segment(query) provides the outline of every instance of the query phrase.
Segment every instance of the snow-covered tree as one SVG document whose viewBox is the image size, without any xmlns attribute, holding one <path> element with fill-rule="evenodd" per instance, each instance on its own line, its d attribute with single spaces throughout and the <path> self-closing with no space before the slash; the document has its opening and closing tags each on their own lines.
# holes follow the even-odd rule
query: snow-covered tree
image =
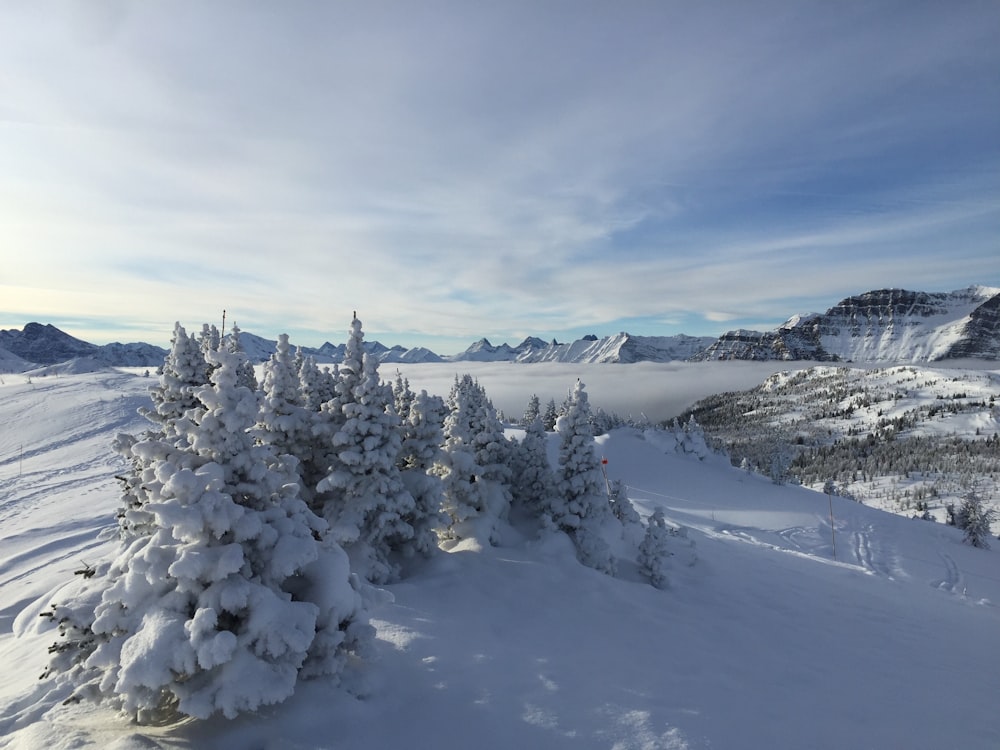
<svg viewBox="0 0 1000 750">
<path fill-rule="evenodd" d="M 500 524 L 509 511 L 510 499 L 504 452 L 502 430 L 482 387 L 468 375 L 456 379 L 447 401 L 449 409 L 444 425 L 445 440 L 443 454 L 434 472 L 443 480 L 444 498 L 443 508 L 450 520 L 448 527 L 442 532 L 445 539 L 456 540 L 473 538 L 484 544 L 497 544 L 500 539 Z"/>
<path fill-rule="evenodd" d="M 532 423 L 541 416 L 540 405 L 540 400 L 537 394 L 532 394 L 529 400 L 523 415 L 521 424 L 526 427 Z"/>
<path fill-rule="evenodd" d="M 402 376 L 397 370 L 397 374 L 393 384 L 392 389 L 394 401 L 394 407 L 397 415 L 404 424 L 409 418 L 410 407 L 416 395 L 409 385 L 409 381 Z"/>
<path fill-rule="evenodd" d="M 315 359 L 312 355 L 303 357 L 297 368 L 299 379 L 300 396 L 302 404 L 309 410 L 313 412 L 318 412 L 323 404 L 333 398 L 336 394 L 335 388 L 336 380 L 333 374 L 328 370 L 321 370 L 317 364 Z"/>
<path fill-rule="evenodd" d="M 158 383 L 149 390 L 153 408 L 143 408 L 138 411 L 156 427 L 146 433 L 147 450 L 140 454 L 131 449 L 140 439 L 133 435 L 119 434 L 112 444 L 113 449 L 126 460 L 131 469 L 117 477 L 123 484 L 118 520 L 121 536 L 124 541 L 144 535 L 151 529 L 152 515 L 145 509 L 149 496 L 148 488 L 152 467 L 175 456 L 178 452 L 177 443 L 182 443 L 181 450 L 186 449 L 186 441 L 179 439 L 179 432 L 189 421 L 197 419 L 202 405 L 196 396 L 197 390 L 207 383 L 209 368 L 198 341 L 188 336 L 183 326 L 178 322 L 175 326 L 170 348 L 160 369 Z"/>
<path fill-rule="evenodd" d="M 275 352 L 263 366 L 263 387 L 256 431 L 257 438 L 263 443 L 271 446 L 278 455 L 286 454 L 295 457 L 299 465 L 302 496 L 307 501 L 312 498 L 315 487 L 320 478 L 314 466 L 314 444 L 312 432 L 314 413 L 303 406 L 299 378 L 296 372 L 287 334 L 281 334 L 277 340 Z"/>
<path fill-rule="evenodd" d="M 546 406 L 544 413 L 542 415 L 542 421 L 544 429 L 549 432 L 553 431 L 559 416 L 556 404 L 554 399 L 550 399 Z"/>
<path fill-rule="evenodd" d="M 397 461 L 401 448 L 399 421 L 392 405 L 392 390 L 379 382 L 378 360 L 361 349 L 362 334 L 360 321 L 355 318 L 345 360 L 340 369 L 337 397 L 322 406 L 325 412 L 339 411 L 339 427 L 332 437 L 330 461 L 327 476 L 318 483 L 323 515 L 330 524 L 332 537 L 348 551 L 354 570 L 371 581 L 382 584 L 399 577 L 400 567 L 395 555 L 412 546 L 415 531 L 405 519 L 413 516 L 416 504 L 400 478 Z"/>
<path fill-rule="evenodd" d="M 648 520 L 645 536 L 639 547 L 638 563 L 641 573 L 649 578 L 651 584 L 657 588 L 666 588 L 668 584 L 667 573 L 667 563 L 670 555 L 669 546 L 669 533 L 662 510 L 657 508 Z"/>
<path fill-rule="evenodd" d="M 178 443 L 188 445 L 183 453 L 161 456 L 163 440 L 137 441 L 130 448 L 151 470 L 147 508 L 156 520 L 152 532 L 123 545 L 101 582 L 105 587 L 92 616 L 90 641 L 78 652 L 73 677 L 83 683 L 80 695 L 110 699 L 139 720 L 157 721 L 175 714 L 204 718 L 219 712 L 228 717 L 288 698 L 300 673 L 337 674 L 352 651 L 360 651 L 371 636 L 361 595 L 342 549 L 315 540 L 325 527 L 299 497 L 294 464 L 275 455 L 271 447 L 255 443 L 252 432 L 258 413 L 258 395 L 237 384 L 240 355 L 211 349 L 212 383 L 195 392 L 201 406 L 199 419 L 178 422 Z"/>
<path fill-rule="evenodd" d="M 615 566 L 610 549 L 602 536 L 609 520 L 614 520 L 605 490 L 599 463 L 594 451 L 594 443 L 590 425 L 590 409 L 584 384 L 578 380 L 569 398 L 567 411 L 559 420 L 557 427 L 561 437 L 558 464 L 558 493 L 549 503 L 548 513 L 554 525 L 570 534 L 576 545 L 579 558 L 584 564 L 607 573 L 613 573 Z"/>
<path fill-rule="evenodd" d="M 641 524 L 641 519 L 627 495 L 623 484 L 621 480 L 610 480 L 609 487 L 610 502 L 613 515 L 625 526 L 637 524 Z"/>
<path fill-rule="evenodd" d="M 257 390 L 259 386 L 254 369 L 253 364 L 249 359 L 244 358 L 241 362 L 238 374 L 238 385 L 244 386 L 252 390 Z M 234 323 L 232 327 L 230 336 L 226 340 L 226 347 L 228 351 L 240 353 L 244 352 L 240 337 L 241 331 L 239 327 Z"/>
<path fill-rule="evenodd" d="M 442 511 L 443 501 L 443 487 L 440 477 L 433 471 L 440 458 L 443 439 L 444 401 L 439 396 L 429 396 L 425 389 L 410 399 L 406 417 L 401 426 L 402 443 L 397 462 L 402 480 L 414 500 L 414 510 L 405 519 L 414 530 L 413 549 L 427 556 L 437 549 L 437 533 L 445 523 L 445 516 Z"/>
<path fill-rule="evenodd" d="M 678 443 L 678 447 L 681 452 L 694 455 L 700 460 L 704 460 L 709 455 L 711 451 L 709 447 L 703 430 L 696 420 L 692 413 L 682 429 L 676 429 Z"/>
<path fill-rule="evenodd" d="M 956 525 L 964 532 L 964 541 L 972 546 L 985 549 L 990 549 L 991 525 L 996 518 L 996 512 L 985 505 L 977 492 L 969 492 L 963 499 L 955 516 Z"/>
<path fill-rule="evenodd" d="M 204 323 L 199 339 L 201 349 L 207 363 L 209 360 L 209 352 L 218 351 L 221 347 L 221 334 L 217 327 L 213 324 Z"/>
<path fill-rule="evenodd" d="M 208 366 L 198 341 L 188 336 L 183 326 L 178 322 L 175 326 L 170 349 L 160 370 L 158 383 L 149 390 L 153 407 L 140 410 L 143 416 L 158 426 L 163 435 L 168 438 L 175 435 L 174 424 L 200 406 L 194 391 L 208 382 Z"/>
<path fill-rule="evenodd" d="M 549 460 L 546 435 L 540 416 L 536 415 L 532 421 L 526 424 L 524 437 L 519 441 L 513 453 L 514 476 L 512 493 L 514 506 L 528 518 L 540 518 L 544 516 L 550 500 L 557 492 L 556 477 Z"/>
</svg>

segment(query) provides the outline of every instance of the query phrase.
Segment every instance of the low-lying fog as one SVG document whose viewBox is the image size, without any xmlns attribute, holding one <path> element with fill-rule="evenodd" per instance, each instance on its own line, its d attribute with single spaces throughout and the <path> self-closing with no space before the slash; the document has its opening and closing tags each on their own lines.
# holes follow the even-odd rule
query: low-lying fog
<svg viewBox="0 0 1000 750">
<path fill-rule="evenodd" d="M 384 381 L 393 381 L 397 371 L 409 380 L 412 390 L 426 389 L 430 393 L 447 396 L 457 375 L 470 374 L 483 385 L 496 408 L 512 419 L 521 416 L 532 393 L 539 395 L 543 407 L 551 399 L 561 403 L 579 377 L 585 383 L 592 408 L 637 418 L 643 414 L 653 422 L 670 419 L 700 399 L 719 392 L 752 388 L 775 372 L 792 369 L 805 369 L 815 362 L 740 362 L 601 364 L 538 363 L 534 364 L 457 362 L 411 365 L 383 364 L 379 370 Z"/>
</svg>

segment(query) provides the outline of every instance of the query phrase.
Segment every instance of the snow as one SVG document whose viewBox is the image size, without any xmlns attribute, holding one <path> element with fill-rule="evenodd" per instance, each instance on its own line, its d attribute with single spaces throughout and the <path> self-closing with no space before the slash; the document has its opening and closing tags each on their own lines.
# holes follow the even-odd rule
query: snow
<svg viewBox="0 0 1000 750">
<path fill-rule="evenodd" d="M 688 537 L 671 536 L 666 589 L 651 587 L 621 539 L 617 578 L 580 566 L 570 539 L 559 534 L 539 540 L 506 533 L 502 547 L 466 545 L 435 555 L 408 578 L 388 587 L 372 614 L 377 636 L 373 657 L 353 666 L 338 683 L 322 677 L 299 683 L 289 700 L 230 720 L 221 717 L 162 726 L 139 726 L 101 704 L 61 704 L 66 695 L 39 677 L 55 634 L 41 617 L 51 591 L 74 581 L 73 571 L 108 558 L 119 494 L 113 475 L 123 467 L 109 446 L 117 431 L 141 432 L 148 424 L 135 414 L 153 380 L 106 370 L 41 378 L 5 374 L 0 389 L 0 645 L 0 748 L 7 750 L 246 748 L 309 750 L 412 747 L 681 749 L 766 748 L 995 748 L 1000 734 L 996 635 L 1000 626 L 998 553 L 962 545 L 960 531 L 943 525 L 898 517 L 840 498 L 773 482 L 731 467 L 724 457 L 682 453 L 669 433 L 620 430 L 598 439 L 597 450 L 644 518 L 660 509 L 670 529 L 684 528 Z M 620 389 L 643 394 L 628 381 L 648 378 L 648 370 L 614 368 Z M 596 369 L 584 371 L 592 405 L 606 407 L 594 386 Z M 688 387 L 670 379 L 670 369 L 658 381 L 664 390 Z M 206 645 L 205 659 L 220 656 L 227 644 Z"/>
</svg>

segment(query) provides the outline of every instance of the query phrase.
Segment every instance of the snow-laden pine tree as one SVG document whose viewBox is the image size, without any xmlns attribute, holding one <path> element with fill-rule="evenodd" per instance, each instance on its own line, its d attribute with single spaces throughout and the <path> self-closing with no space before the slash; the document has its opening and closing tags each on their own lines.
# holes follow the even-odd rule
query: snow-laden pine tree
<svg viewBox="0 0 1000 750">
<path fill-rule="evenodd" d="M 238 375 L 238 384 L 246 387 L 252 390 L 257 390 L 259 386 L 254 369 L 253 364 L 249 359 L 244 358 L 241 363 Z M 231 352 L 243 353 L 244 349 L 240 340 L 241 329 L 234 323 L 231 330 L 231 334 L 226 340 L 226 349 Z"/>
<path fill-rule="evenodd" d="M 648 520 L 645 536 L 639 547 L 638 562 L 641 573 L 649 578 L 651 584 L 657 588 L 664 588 L 668 586 L 667 570 L 670 553 L 669 546 L 670 534 L 661 509 L 657 508 Z"/>
<path fill-rule="evenodd" d="M 302 497 L 307 501 L 312 498 L 316 483 L 319 479 L 313 466 L 314 441 L 312 433 L 314 414 L 303 405 L 300 384 L 287 334 L 281 334 L 276 343 L 276 350 L 264 365 L 262 393 L 256 433 L 257 438 L 263 443 L 271 446 L 276 454 L 294 456 L 298 463 Z"/>
<path fill-rule="evenodd" d="M 965 496 L 955 516 L 957 525 L 964 533 L 964 541 L 972 546 L 985 549 L 990 549 L 991 525 L 997 515 L 995 511 L 985 506 L 979 494 L 973 491 Z"/>
<path fill-rule="evenodd" d="M 149 390 L 153 409 L 141 409 L 139 413 L 159 427 L 159 431 L 168 439 L 175 435 L 174 424 L 199 407 L 200 403 L 194 394 L 196 389 L 208 383 L 208 365 L 198 341 L 188 336 L 183 326 L 178 322 L 175 326 L 170 349 L 161 367 L 158 383 Z"/>
<path fill-rule="evenodd" d="M 681 452 L 695 455 L 700 460 L 704 460 L 711 452 L 709 447 L 703 430 L 696 420 L 692 413 L 683 428 L 676 431 L 678 442 L 678 446 Z"/>
<path fill-rule="evenodd" d="M 208 383 L 209 367 L 198 341 L 188 336 L 178 321 L 175 325 L 171 346 L 159 371 L 158 383 L 149 390 L 153 408 L 141 408 L 138 412 L 155 426 L 141 438 L 128 434 L 119 434 L 112 444 L 113 449 L 126 460 L 131 469 L 117 477 L 123 484 L 118 520 L 121 537 L 126 540 L 149 533 L 153 517 L 146 509 L 151 467 L 168 460 L 176 460 L 178 442 L 182 450 L 187 448 L 186 441 L 179 437 L 179 429 L 188 427 L 191 420 L 196 420 L 202 406 L 196 395 L 197 390 Z M 133 446 L 142 439 L 148 444 L 141 453 L 133 451 Z"/>
<path fill-rule="evenodd" d="M 611 511 L 598 460 L 594 451 L 594 442 L 590 424 L 590 408 L 584 384 L 578 380 L 568 399 L 566 412 L 557 423 L 560 440 L 558 464 L 558 492 L 549 502 L 548 513 L 552 525 L 568 533 L 574 541 L 580 561 L 585 565 L 610 574 L 614 573 L 615 563 L 605 536 L 610 521 L 618 525 Z"/>
<path fill-rule="evenodd" d="M 207 363 L 209 360 L 209 352 L 218 351 L 221 347 L 222 338 L 219 329 L 213 324 L 204 323 L 199 339 L 201 349 Z"/>
<path fill-rule="evenodd" d="M 514 461 L 513 496 L 512 507 L 516 509 L 519 515 L 531 520 L 539 520 L 547 516 L 546 511 L 551 498 L 557 493 L 556 478 L 548 457 L 548 442 L 540 416 L 537 416 L 525 426 L 525 434 L 513 451 Z"/>
<path fill-rule="evenodd" d="M 398 372 L 392 386 L 395 412 L 403 424 L 408 420 L 411 405 L 416 395 L 409 385 L 409 381 Z"/>
<path fill-rule="evenodd" d="M 550 432 L 554 430 L 559 415 L 554 398 L 549 400 L 542 415 L 542 421 L 544 429 Z"/>
<path fill-rule="evenodd" d="M 304 357 L 298 367 L 298 373 L 300 382 L 301 400 L 304 406 L 310 411 L 318 412 L 323 404 L 335 397 L 337 372 L 331 372 L 328 368 L 320 369 L 314 357 L 310 355 Z"/>
<path fill-rule="evenodd" d="M 434 471 L 443 481 L 444 509 L 449 519 L 447 528 L 442 531 L 442 537 L 450 542 L 471 539 L 484 546 L 499 543 L 501 523 L 509 513 L 510 495 L 504 468 L 499 462 L 503 450 L 498 443 L 496 428 L 499 423 L 482 387 L 467 374 L 456 380 L 447 400 L 449 411 L 444 423 L 445 442 L 442 456 Z"/>
<path fill-rule="evenodd" d="M 414 510 L 405 519 L 414 530 L 413 550 L 426 556 L 431 554 L 437 549 L 438 531 L 444 526 L 446 517 L 442 511 L 444 498 L 442 481 L 434 472 L 434 468 L 440 459 L 445 405 L 441 397 L 428 395 L 426 390 L 405 399 L 408 403 L 406 419 L 401 424 L 402 445 L 397 460 L 402 481 L 414 500 Z"/>
<path fill-rule="evenodd" d="M 257 419 L 258 395 L 237 384 L 240 355 L 224 351 L 209 351 L 213 384 L 197 389 L 201 418 L 178 422 L 178 438 L 188 444 L 185 453 L 164 459 L 144 454 L 162 441 L 139 441 L 131 447 L 152 469 L 147 509 L 154 515 L 156 529 L 123 545 L 102 581 L 105 587 L 93 614 L 90 643 L 80 652 L 71 676 L 82 684 L 79 695 L 109 699 L 140 720 L 156 721 L 177 714 L 203 718 L 219 713 L 228 717 L 288 698 L 302 669 L 314 674 L 337 674 L 351 654 L 362 649 L 371 636 L 360 591 L 342 549 L 316 541 L 326 525 L 299 498 L 294 466 L 253 440 L 252 429 Z"/>
<path fill-rule="evenodd" d="M 416 504 L 400 478 L 397 460 L 401 447 L 399 420 L 394 411 L 391 388 L 380 383 L 377 358 L 363 352 L 361 322 L 355 318 L 344 361 L 341 366 L 336 398 L 323 405 L 322 410 L 332 416 L 339 427 L 332 436 L 327 474 L 317 485 L 323 515 L 329 523 L 331 536 L 348 551 L 354 571 L 373 582 L 384 583 L 397 579 L 401 571 L 398 556 L 413 548 L 414 530 L 405 519 L 413 516 Z"/>
<path fill-rule="evenodd" d="M 476 448 L 476 459 L 481 469 L 480 479 L 494 485 L 503 496 L 503 503 L 509 507 L 512 474 L 510 466 L 512 445 L 505 435 L 503 423 L 482 385 L 467 375 L 462 378 L 462 387 L 472 391 L 475 405 L 472 415 L 471 427 Z"/>
<path fill-rule="evenodd" d="M 540 407 L 540 400 L 537 394 L 532 394 L 523 413 L 521 424 L 526 427 L 532 424 L 535 420 L 540 418 L 541 414 Z"/>
<path fill-rule="evenodd" d="M 617 479 L 609 481 L 609 487 L 610 503 L 613 515 L 620 521 L 623 526 L 641 524 L 641 519 L 627 495 L 622 481 Z"/>
</svg>

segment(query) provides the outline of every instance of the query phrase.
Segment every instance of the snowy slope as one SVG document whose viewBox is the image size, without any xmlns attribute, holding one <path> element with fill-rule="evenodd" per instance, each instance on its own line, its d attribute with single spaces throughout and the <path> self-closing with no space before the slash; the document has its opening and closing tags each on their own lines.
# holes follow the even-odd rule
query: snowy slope
<svg viewBox="0 0 1000 750">
<path fill-rule="evenodd" d="M 714 395 L 694 405 L 690 411 L 711 437 L 727 447 L 736 464 L 745 458 L 752 466 L 770 467 L 778 450 L 795 457 L 787 472 L 820 489 L 828 479 L 866 504 L 911 517 L 926 510 L 938 520 L 945 521 L 947 504 L 959 504 L 972 487 L 1000 512 L 1000 477 L 995 473 L 1000 452 L 1000 371 L 909 365 L 870 369 L 842 366 L 819 366 L 776 373 L 751 390 Z"/>
<path fill-rule="evenodd" d="M 387 588 L 395 600 L 374 611 L 378 657 L 357 676 L 364 698 L 323 682 L 302 683 L 291 700 L 251 717 L 156 727 L 139 727 L 97 705 L 60 705 L 64 694 L 37 680 L 53 638 L 37 616 L 52 590 L 72 578 L 72 571 L 109 553 L 112 543 L 96 536 L 113 525 L 118 496 L 112 476 L 120 467 L 107 446 L 116 431 L 144 427 L 133 411 L 145 401 L 146 379 L 105 372 L 39 379 L 6 376 L 0 390 L 0 726 L 0 749 L 23 750 L 192 748 L 339 749 L 426 747 L 439 748 L 882 748 L 983 750 L 996 747 L 1000 718 L 995 709 L 1000 591 L 996 552 L 961 545 L 959 533 L 942 525 L 906 520 L 833 497 L 836 560 L 827 497 L 731 469 L 724 458 L 681 455 L 668 432 L 617 431 L 597 441 L 612 478 L 621 478 L 643 514 L 662 507 L 671 522 L 687 527 L 692 547 L 677 538 L 670 588 L 663 592 L 641 582 L 629 559 L 620 560 L 618 579 L 579 566 L 566 539 L 530 540 L 509 531 L 503 547 L 442 553 L 404 582 Z"/>
</svg>

